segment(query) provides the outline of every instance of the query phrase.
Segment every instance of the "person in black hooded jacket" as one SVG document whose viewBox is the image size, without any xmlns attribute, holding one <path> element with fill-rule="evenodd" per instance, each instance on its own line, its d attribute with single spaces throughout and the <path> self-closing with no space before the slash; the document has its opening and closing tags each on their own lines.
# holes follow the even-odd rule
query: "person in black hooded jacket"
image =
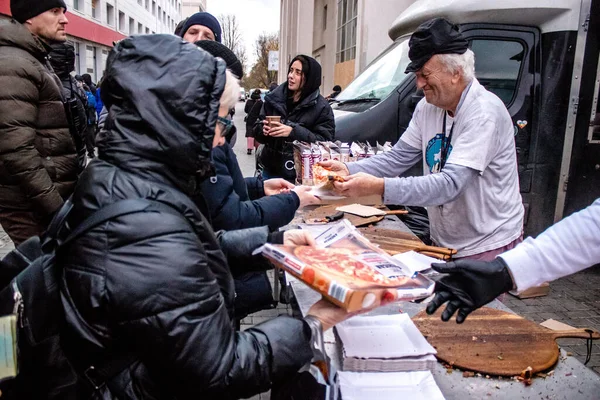
<svg viewBox="0 0 600 400">
<path fill-rule="evenodd" d="M 275 230 L 289 223 L 293 218 L 297 209 L 306 205 L 317 203 L 318 199 L 307 192 L 309 188 L 303 187 L 294 188 L 294 185 L 282 179 L 273 179 L 266 181 L 258 177 L 252 177 L 244 178 L 235 154 L 229 143 L 225 143 L 212 149 L 212 161 L 216 172 L 215 176 L 204 181 L 201 185 L 202 194 L 206 201 L 211 218 L 213 229 L 218 230 L 229 230 L 256 227 L 267 225 L 270 230 Z M 241 64 L 233 52 L 224 45 L 217 42 L 204 40 L 194 43 L 216 57 L 222 58 L 226 63 L 228 69 L 236 75 L 237 70 L 241 70 Z"/>
<path fill-rule="evenodd" d="M 211 148 L 222 143 L 229 125 L 225 117 L 231 104 L 222 99 L 236 99 L 239 88 L 223 62 L 172 35 L 138 35 L 121 40 L 112 50 L 108 58 L 101 94 L 110 112 L 105 128 L 98 137 L 98 158 L 92 161 L 82 175 L 74 194 L 69 226 L 74 227 L 101 208 L 124 199 L 146 199 L 160 202 L 170 207 L 169 211 L 151 207 L 143 211 L 114 218 L 83 234 L 61 252 L 62 275 L 60 279 L 61 300 L 64 310 L 64 337 L 68 338 L 69 360 L 80 371 L 106 357 L 125 354 L 132 357 L 132 363 L 96 389 L 81 378 L 77 399 L 232 399 L 251 396 L 292 375 L 312 357 L 312 332 L 321 324 L 324 330 L 349 316 L 342 310 L 324 301 L 318 302 L 304 320 L 279 317 L 242 332 L 235 331 L 232 320 L 234 291 L 227 260 L 250 256 L 252 250 L 268 240 L 300 245 L 312 242 L 307 234 L 297 231 L 269 235 L 267 227 L 214 234 L 209 222 L 190 197 L 196 194 L 197 183 L 213 173 L 210 158 Z"/>
<path fill-rule="evenodd" d="M 51 50 L 49 53 L 49 59 L 52 67 L 55 73 L 59 78 L 63 87 L 63 98 L 67 102 L 68 116 L 71 132 L 76 147 L 78 164 L 80 171 L 84 170 L 86 163 L 86 149 L 85 142 L 87 127 L 87 95 L 79 85 L 75 79 L 70 73 L 74 71 L 75 57 L 75 52 L 73 44 L 69 42 L 56 42 L 51 45 Z M 70 107 L 71 103 L 74 107 Z"/>
<path fill-rule="evenodd" d="M 263 167 L 263 179 L 281 177 L 289 181 L 294 182 L 296 175 L 294 166 L 292 141 L 297 140 L 307 142 L 325 141 L 334 140 L 335 124 L 333 112 L 328 102 L 319 94 L 319 87 L 321 83 L 321 65 L 314 59 L 305 55 L 298 55 L 291 62 L 288 69 L 287 81 L 265 96 L 264 104 L 257 122 L 254 127 L 255 140 L 265 144 L 258 161 Z M 270 128 L 265 116 L 281 116 L 281 123 L 273 122 Z"/>
<path fill-rule="evenodd" d="M 254 136 L 253 128 L 262 108 L 263 102 L 261 98 L 261 93 L 260 89 L 255 89 L 251 94 L 250 99 L 246 101 L 244 109 L 245 113 L 247 114 L 245 118 L 246 126 L 246 131 L 245 135 L 247 139 L 247 153 L 248 155 L 252 154 L 252 150 L 256 147 Z"/>
</svg>

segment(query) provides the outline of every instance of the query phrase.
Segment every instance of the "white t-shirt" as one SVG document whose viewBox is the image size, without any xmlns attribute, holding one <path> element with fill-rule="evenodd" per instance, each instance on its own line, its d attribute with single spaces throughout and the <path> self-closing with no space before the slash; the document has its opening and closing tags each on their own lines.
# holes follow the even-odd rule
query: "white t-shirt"
<svg viewBox="0 0 600 400">
<path fill-rule="evenodd" d="M 524 212 L 519 186 L 513 123 L 507 109 L 498 97 L 481 86 L 475 79 L 464 92 L 454 117 L 447 116 L 445 134 L 449 135 L 454 124 L 453 133 L 446 163 L 469 167 L 480 172 L 479 176 L 467 185 L 464 191 L 453 201 L 442 206 L 428 207 L 431 237 L 438 245 L 458 249 L 457 257 L 462 257 L 500 248 L 519 238 L 522 233 Z M 413 147 L 422 148 L 424 175 L 439 172 L 442 151 L 443 121 L 445 111 L 428 103 L 423 99 L 418 104 L 408 128 L 400 139 Z"/>
</svg>

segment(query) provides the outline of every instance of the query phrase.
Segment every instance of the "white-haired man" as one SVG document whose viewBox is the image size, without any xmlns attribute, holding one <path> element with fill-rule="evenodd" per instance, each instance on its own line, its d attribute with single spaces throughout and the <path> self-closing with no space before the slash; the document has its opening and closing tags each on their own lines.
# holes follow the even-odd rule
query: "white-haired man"
<svg viewBox="0 0 600 400">
<path fill-rule="evenodd" d="M 417 106 L 409 126 L 392 151 L 356 163 L 323 162 L 324 166 L 347 176 L 344 183 L 335 183 L 337 191 L 348 196 L 380 194 L 385 204 L 400 204 L 427 207 L 430 221 L 431 238 L 438 245 L 458 249 L 457 258 L 493 260 L 498 254 L 512 248 L 522 240 L 524 210 L 519 190 L 516 154 L 511 117 L 501 100 L 481 86 L 474 76 L 474 55 L 457 26 L 441 17 L 422 23 L 411 37 L 409 55 L 411 61 L 406 72 L 415 72 L 418 88 L 424 90 L 425 98 Z M 424 176 L 401 178 L 397 177 L 423 157 Z"/>
</svg>

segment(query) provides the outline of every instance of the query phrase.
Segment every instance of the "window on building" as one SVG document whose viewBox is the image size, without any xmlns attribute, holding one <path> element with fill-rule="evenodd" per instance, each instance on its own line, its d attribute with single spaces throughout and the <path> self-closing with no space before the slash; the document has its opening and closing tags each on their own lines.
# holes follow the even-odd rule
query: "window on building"
<svg viewBox="0 0 600 400">
<path fill-rule="evenodd" d="M 94 75 L 95 67 L 95 50 L 94 46 L 86 45 L 86 73 L 87 73 L 93 76 Z"/>
<path fill-rule="evenodd" d="M 327 5 L 325 5 L 323 11 L 322 28 L 324 30 L 326 30 L 327 26 L 327 13 L 328 9 Z"/>
<path fill-rule="evenodd" d="M 148 34 L 150 34 L 150 30 L 147 26 L 145 29 L 145 33 Z"/>
<path fill-rule="evenodd" d="M 156 1 L 154 0 L 152 2 L 152 15 L 156 15 Z"/>
<path fill-rule="evenodd" d="M 355 59 L 356 55 L 356 37 L 357 15 L 358 0 L 338 0 L 337 46 L 336 57 L 336 62 L 339 63 L 350 60 Z"/>
<path fill-rule="evenodd" d="M 142 0 L 139 0 L 137 1 L 139 5 L 142 5 L 142 3 L 143 5 Z"/>
<path fill-rule="evenodd" d="M 133 35 L 135 32 L 135 22 L 133 18 L 129 18 L 129 29 L 128 31 L 129 35 Z"/>
<path fill-rule="evenodd" d="M 80 43 L 78 42 L 74 42 L 75 60 L 75 73 L 79 75 L 81 75 L 81 67 L 80 48 Z"/>
<path fill-rule="evenodd" d="M 92 14 L 91 14 L 93 18 L 99 18 L 99 15 L 97 14 L 98 6 L 98 0 L 92 0 L 91 3 L 92 10 Z"/>
<path fill-rule="evenodd" d="M 101 75 L 99 76 L 103 76 L 106 68 L 106 63 L 108 55 L 108 50 L 103 48 L 101 58 L 102 56 L 101 63 Z"/>
<path fill-rule="evenodd" d="M 125 14 L 121 11 L 119 11 L 118 14 L 119 18 L 118 19 L 118 30 L 122 32 L 125 32 L 125 24 L 126 19 Z"/>
<path fill-rule="evenodd" d="M 157 14 L 159 22 L 160 22 L 160 21 L 162 17 L 162 10 L 161 6 L 158 6 L 158 14 Z"/>
<path fill-rule="evenodd" d="M 73 5 L 74 9 L 79 11 L 82 9 L 80 8 L 83 3 L 82 1 L 78 0 L 73 0 Z"/>
<path fill-rule="evenodd" d="M 515 41 L 493 40 L 486 40 L 474 39 L 471 43 L 471 48 L 475 54 L 475 69 L 477 78 L 482 85 L 488 90 L 494 93 L 508 106 L 511 104 L 517 88 L 517 84 L 520 72 L 525 49 L 522 43 Z"/>
<path fill-rule="evenodd" d="M 163 24 L 166 24 L 167 23 L 166 16 L 166 11 L 163 11 Z"/>
<path fill-rule="evenodd" d="M 140 23 L 138 23 L 138 29 L 137 33 L 140 34 L 144 33 L 143 32 L 143 25 Z"/>
<path fill-rule="evenodd" d="M 116 25 L 115 24 L 115 21 L 114 6 L 110 4 L 106 4 L 106 21 L 107 25 L 112 26 Z"/>
<path fill-rule="evenodd" d="M 145 0 L 145 9 L 149 11 L 150 11 L 150 0 Z"/>
</svg>

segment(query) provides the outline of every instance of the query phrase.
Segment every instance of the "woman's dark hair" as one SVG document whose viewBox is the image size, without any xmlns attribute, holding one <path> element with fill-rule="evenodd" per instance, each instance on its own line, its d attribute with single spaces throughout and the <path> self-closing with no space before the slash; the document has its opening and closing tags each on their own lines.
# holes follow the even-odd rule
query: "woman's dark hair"
<svg viewBox="0 0 600 400">
<path fill-rule="evenodd" d="M 302 65 L 302 71 L 304 84 L 301 84 L 299 91 L 301 100 L 308 96 L 316 90 L 318 90 L 321 83 L 321 72 L 322 72 L 320 64 L 313 58 L 309 56 L 300 54 L 293 58 L 290 63 L 288 69 L 289 72 L 294 61 L 299 61 Z"/>
</svg>

